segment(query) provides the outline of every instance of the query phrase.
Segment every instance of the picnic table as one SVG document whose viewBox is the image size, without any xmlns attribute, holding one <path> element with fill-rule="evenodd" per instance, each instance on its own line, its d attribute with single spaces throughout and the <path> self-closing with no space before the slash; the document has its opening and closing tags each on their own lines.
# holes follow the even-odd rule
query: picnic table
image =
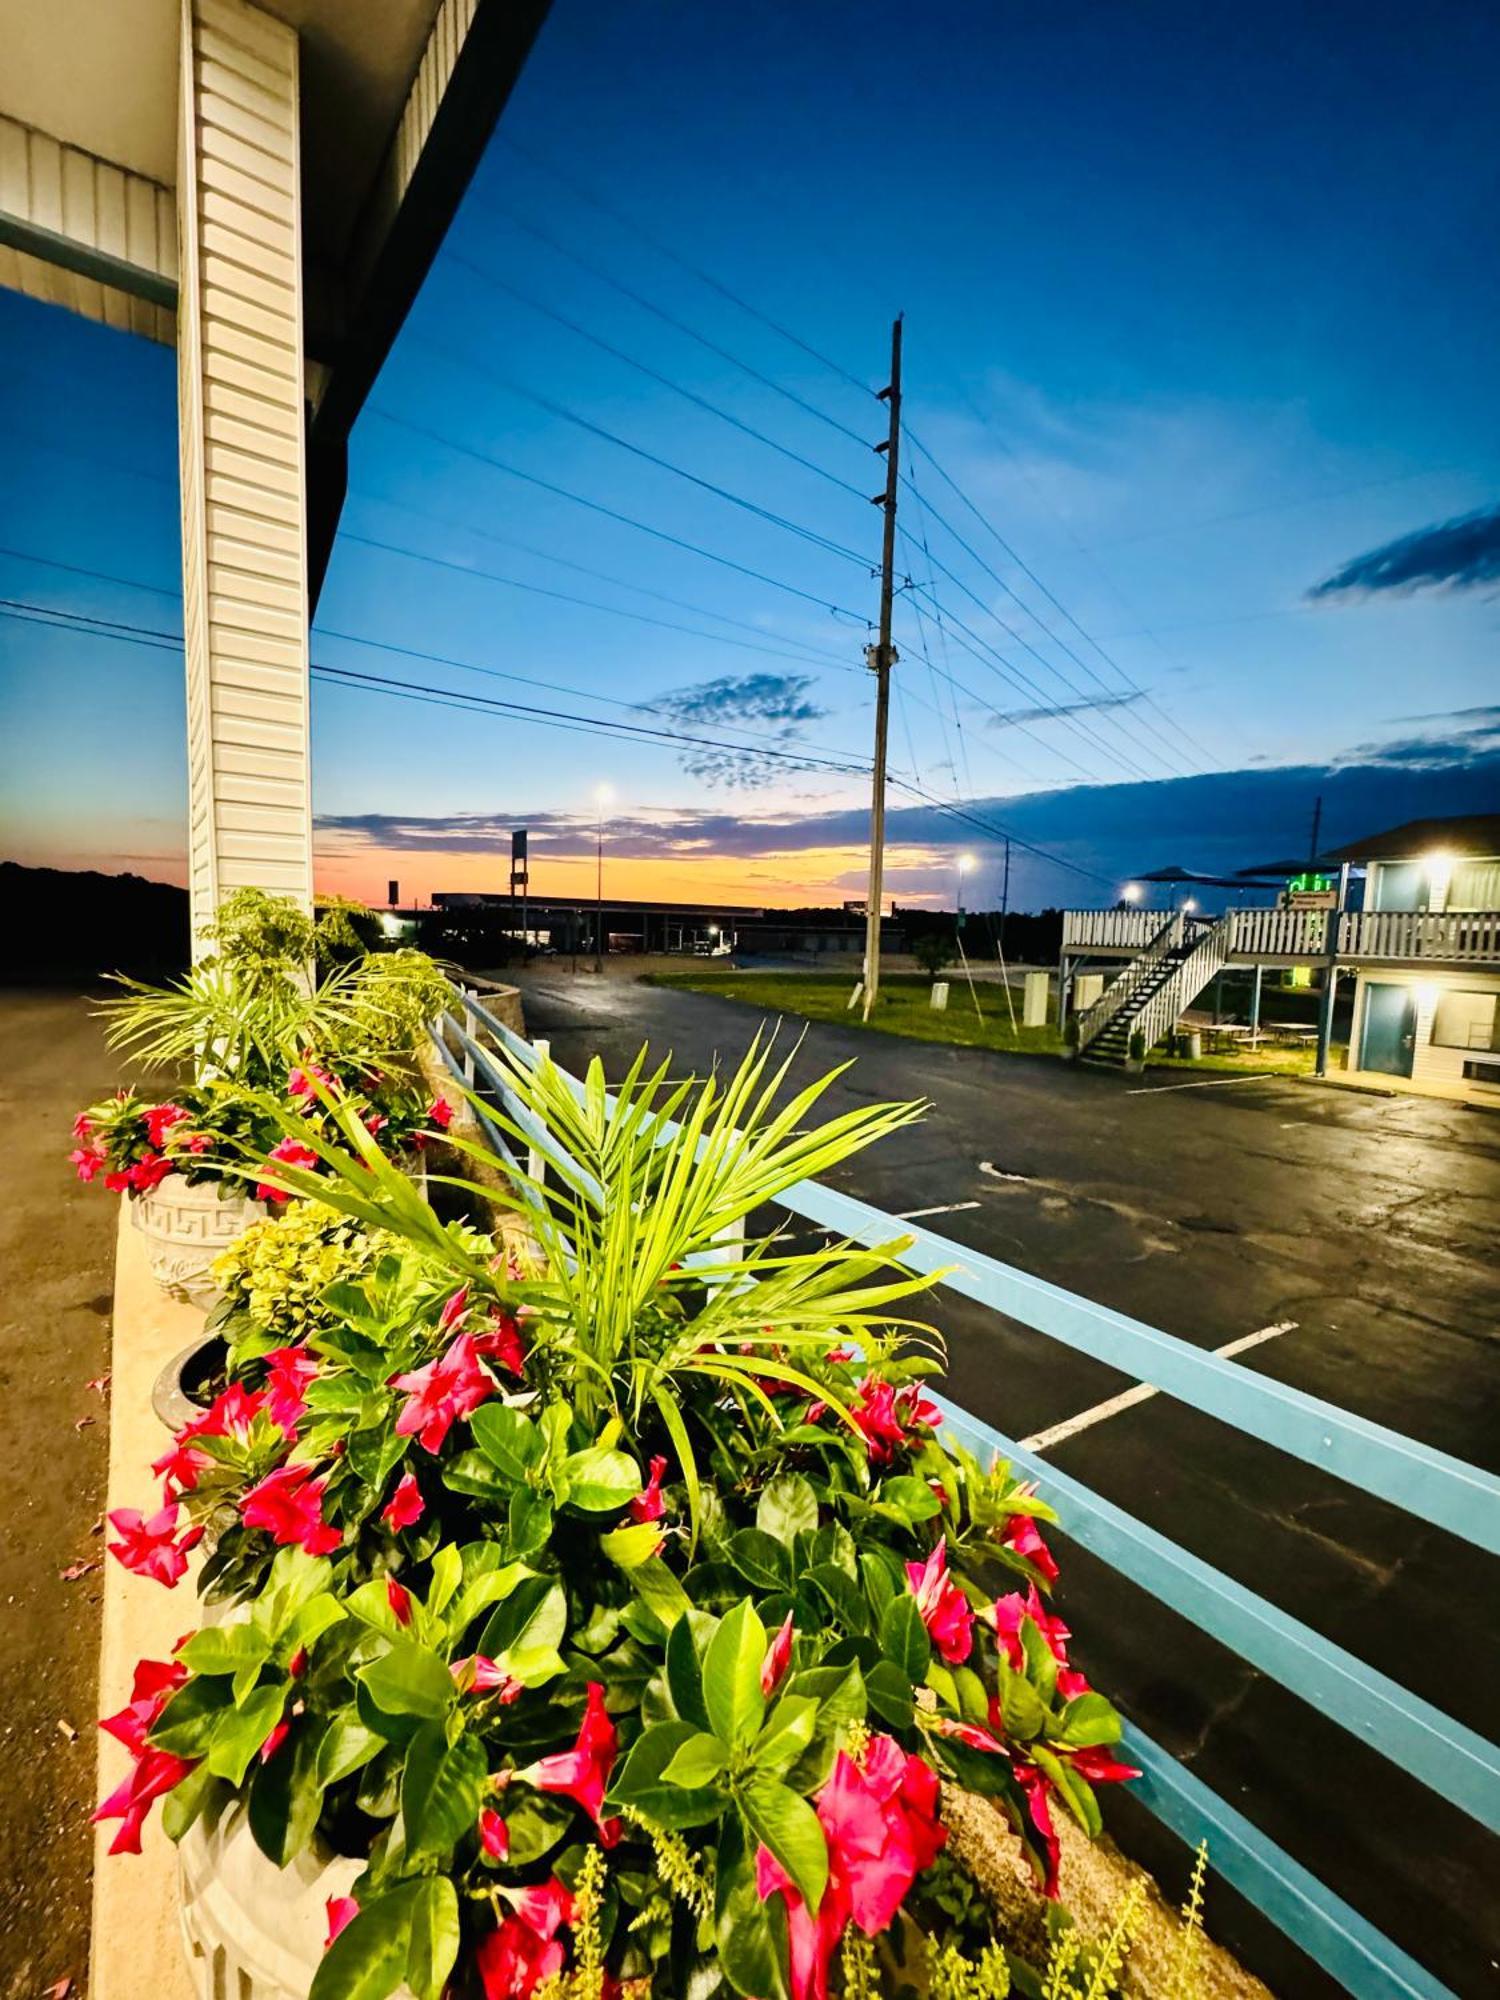
<svg viewBox="0 0 1500 2000">
<path fill-rule="evenodd" d="M 1315 1026 L 1290 1022 L 1266 1022 L 1265 1027 L 1274 1034 L 1276 1040 L 1284 1044 L 1294 1046 L 1317 1042 L 1320 1030 Z"/>
</svg>

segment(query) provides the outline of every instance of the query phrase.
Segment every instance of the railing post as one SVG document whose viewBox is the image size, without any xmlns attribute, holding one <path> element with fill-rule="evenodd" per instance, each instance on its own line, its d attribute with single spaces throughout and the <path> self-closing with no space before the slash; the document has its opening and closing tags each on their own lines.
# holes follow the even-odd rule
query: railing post
<svg viewBox="0 0 1500 2000">
<path fill-rule="evenodd" d="M 1320 1008 L 1315 1073 L 1319 1078 L 1327 1075 L 1334 1005 L 1337 988 L 1339 955 L 1350 869 L 1348 862 L 1341 865 L 1335 909 L 1328 913 L 1328 944 L 1324 991 Z"/>
<path fill-rule="evenodd" d="M 477 1041 L 479 1024 L 472 1007 L 468 990 L 460 989 L 463 999 L 463 1023 L 464 1031 L 471 1041 Z M 463 1074 L 465 1085 L 471 1090 L 475 1088 L 476 1076 L 475 1059 L 471 1048 L 466 1046 L 463 1052 Z"/>
<path fill-rule="evenodd" d="M 534 1144 L 528 1149 L 527 1172 L 532 1181 L 539 1183 L 544 1182 L 546 1167 L 545 1157 Z M 543 1038 L 535 1038 L 532 1043 L 543 1063 L 550 1057 L 550 1040 Z"/>
</svg>

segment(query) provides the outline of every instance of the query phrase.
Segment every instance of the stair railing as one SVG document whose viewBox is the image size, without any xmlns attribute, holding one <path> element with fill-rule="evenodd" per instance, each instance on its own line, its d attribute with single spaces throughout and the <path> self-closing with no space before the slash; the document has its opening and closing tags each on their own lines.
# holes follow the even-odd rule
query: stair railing
<svg viewBox="0 0 1500 2000">
<path fill-rule="evenodd" d="M 1151 997 L 1131 1024 L 1131 1034 L 1141 1033 L 1148 1052 L 1171 1028 L 1183 1009 L 1191 1003 L 1227 961 L 1235 923 L 1233 913 L 1229 913 L 1203 929 L 1192 949 L 1181 959 L 1161 988 Z"/>
<path fill-rule="evenodd" d="M 1078 1017 L 1078 1050 L 1080 1055 L 1129 1000 L 1167 955 L 1183 941 L 1184 915 L 1180 910 L 1172 913 L 1153 936 L 1146 947 L 1106 988 L 1095 1003 Z"/>
</svg>

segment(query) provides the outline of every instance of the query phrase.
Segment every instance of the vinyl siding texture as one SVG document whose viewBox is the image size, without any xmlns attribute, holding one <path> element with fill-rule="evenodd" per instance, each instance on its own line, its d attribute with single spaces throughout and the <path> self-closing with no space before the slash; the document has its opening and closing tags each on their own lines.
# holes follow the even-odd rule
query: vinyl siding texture
<svg viewBox="0 0 1500 2000">
<path fill-rule="evenodd" d="M 181 262 L 178 351 L 190 810 L 190 884 L 195 935 L 230 890 L 252 884 L 311 904 L 312 872 L 309 770 L 297 41 L 293 32 L 242 0 L 183 0 L 183 114 L 178 196 Z"/>
<path fill-rule="evenodd" d="M 1470 1052 L 1433 1043 L 1431 1039 L 1438 999 L 1443 990 L 1500 992 L 1500 975 L 1464 969 L 1441 973 L 1368 966 L 1359 972 L 1352 1023 L 1349 1067 L 1357 1070 L 1363 1043 L 1365 998 L 1370 985 L 1396 985 L 1415 990 L 1415 1035 L 1411 1081 L 1465 1100 L 1492 1103 L 1500 1101 L 1500 1064 L 1487 1073 L 1494 1081 L 1472 1081 L 1464 1077 L 1464 1064 Z"/>
</svg>

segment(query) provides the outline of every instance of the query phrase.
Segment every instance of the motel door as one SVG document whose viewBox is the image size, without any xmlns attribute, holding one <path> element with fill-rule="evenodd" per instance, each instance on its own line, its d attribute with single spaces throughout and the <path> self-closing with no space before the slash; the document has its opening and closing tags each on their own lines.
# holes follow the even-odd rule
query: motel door
<svg viewBox="0 0 1500 2000">
<path fill-rule="evenodd" d="M 1372 983 L 1366 986 L 1362 1042 L 1359 1065 L 1361 1069 L 1405 1077 L 1412 1075 L 1416 1020 L 1415 995 L 1411 988 L 1401 985 Z"/>
</svg>

